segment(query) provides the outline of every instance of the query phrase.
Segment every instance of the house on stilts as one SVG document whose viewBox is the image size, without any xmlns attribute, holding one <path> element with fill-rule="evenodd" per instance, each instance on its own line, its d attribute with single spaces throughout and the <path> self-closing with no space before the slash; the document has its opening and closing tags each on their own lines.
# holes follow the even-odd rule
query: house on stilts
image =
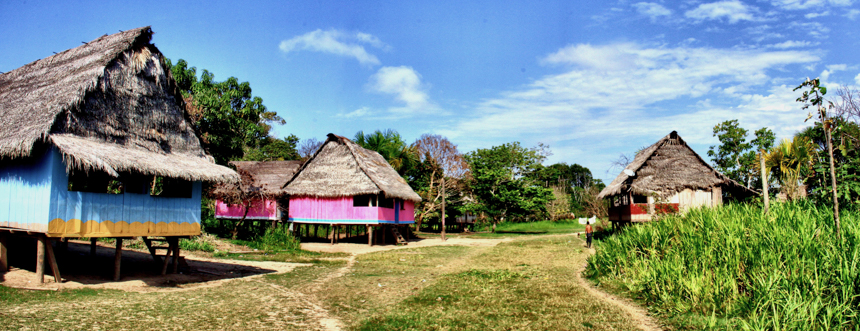
<svg viewBox="0 0 860 331">
<path fill-rule="evenodd" d="M 656 214 L 682 212 L 690 208 L 705 206 L 711 207 L 721 205 L 724 197 L 741 199 L 756 193 L 715 170 L 687 145 L 688 144 L 674 131 L 652 145 L 640 151 L 631 163 L 606 187 L 598 194 L 598 198 L 610 200 L 609 219 L 614 226 L 627 223 L 650 221 Z"/>
<path fill-rule="evenodd" d="M 227 182 L 216 185 L 212 191 L 212 196 L 216 198 L 215 217 L 221 219 L 263 221 L 279 222 L 287 219 L 289 200 L 282 196 L 282 188 L 293 176 L 301 165 L 303 161 L 231 161 L 230 165 L 235 167 L 241 178 L 240 182 Z"/>
<path fill-rule="evenodd" d="M 224 182 L 239 181 L 238 175 L 229 168 L 217 165 L 205 154 L 188 118 L 183 100 L 164 57 L 150 41 L 153 33 L 149 26 L 105 36 L 0 75 L 0 116 L 4 125 L 0 126 L 0 256 L 2 272 L 8 268 L 6 239 L 10 236 L 28 236 L 37 238 L 37 277 L 43 281 L 45 254 L 53 270 L 55 281 L 61 281 L 50 242 L 57 239 L 89 237 L 95 250 L 95 238 L 117 238 L 114 279 L 119 279 L 122 239 L 141 236 L 151 245 L 150 236 L 168 242 L 164 256 L 162 274 L 168 269 L 167 256 L 172 254 L 174 271 L 179 256 L 178 238 L 200 235 L 201 187 L 203 181 Z M 149 249 L 156 260 L 161 260 L 156 246 Z"/>
<path fill-rule="evenodd" d="M 322 224 L 331 226 L 334 231 L 333 242 L 338 236 L 338 230 L 345 226 L 363 228 L 368 236 L 368 244 L 373 245 L 375 241 L 383 240 L 390 235 L 400 243 L 405 243 L 400 230 L 409 230 L 408 226 L 414 223 L 414 205 L 421 199 L 398 173 L 376 152 L 365 149 L 344 137 L 329 134 L 327 139 L 319 149 L 307 160 L 283 189 L 283 193 L 289 196 L 289 221 L 295 230 L 297 226 L 312 224 Z"/>
</svg>

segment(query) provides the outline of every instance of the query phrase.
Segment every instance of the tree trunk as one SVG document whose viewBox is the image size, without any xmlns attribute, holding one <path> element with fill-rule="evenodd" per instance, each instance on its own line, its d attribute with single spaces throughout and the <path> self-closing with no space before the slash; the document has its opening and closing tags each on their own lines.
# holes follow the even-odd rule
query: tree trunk
<svg viewBox="0 0 860 331">
<path fill-rule="evenodd" d="M 769 209 L 769 198 L 768 185 L 767 174 L 765 164 L 765 151 L 761 150 L 760 154 L 761 174 L 763 191 L 764 205 L 764 213 L 767 214 Z"/>
<path fill-rule="evenodd" d="M 826 117 L 824 117 L 824 121 L 823 126 L 826 136 L 826 141 L 828 149 L 830 169 L 831 180 L 832 190 L 833 208 L 834 212 L 834 221 L 836 229 L 836 233 L 837 239 L 841 239 L 840 230 L 839 206 L 838 202 L 836 181 L 835 174 L 835 169 L 832 144 L 831 139 L 831 133 L 826 124 Z"/>
<path fill-rule="evenodd" d="M 250 206 L 250 201 L 249 201 L 244 204 L 245 211 L 243 217 L 236 223 L 232 232 L 232 239 L 235 240 L 237 239 L 237 235 L 239 230 L 239 228 L 241 225 L 245 220 L 249 212 Z"/>
<path fill-rule="evenodd" d="M 442 241 L 446 241 L 446 234 L 445 229 L 446 231 L 445 209 L 445 182 L 444 177 L 442 177 L 441 182 L 442 198 L 442 202 L 441 207 L 442 205 L 441 214 L 441 222 L 442 226 L 441 233 L 441 239 Z"/>
</svg>

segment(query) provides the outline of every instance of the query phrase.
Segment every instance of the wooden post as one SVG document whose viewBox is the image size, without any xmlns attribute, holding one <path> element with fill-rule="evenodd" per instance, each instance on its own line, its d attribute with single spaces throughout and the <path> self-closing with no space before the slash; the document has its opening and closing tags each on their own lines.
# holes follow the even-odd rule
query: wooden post
<svg viewBox="0 0 860 331">
<path fill-rule="evenodd" d="M 116 244 L 115 252 L 114 267 L 114 271 L 113 280 L 117 282 L 120 278 L 120 272 L 122 253 L 122 244 L 123 238 L 115 238 Z"/>
<path fill-rule="evenodd" d="M 372 226 L 370 225 L 366 225 L 366 231 L 368 235 L 368 244 L 369 246 L 373 246 L 373 235 Z"/>
<path fill-rule="evenodd" d="M 445 187 L 445 183 L 444 174 L 441 179 L 442 197 L 441 222 L 441 239 L 442 241 L 446 241 L 446 233 L 445 208 L 446 199 L 445 194 L 446 196 Z"/>
<path fill-rule="evenodd" d="M 168 248 L 166 253 L 162 262 L 162 266 L 161 275 L 166 275 L 168 265 L 170 256 L 172 252 L 172 249 Z"/>
<path fill-rule="evenodd" d="M 8 271 L 9 266 L 8 263 L 8 259 L 7 236 L 4 234 L 0 234 L 0 271 L 4 272 Z"/>
<path fill-rule="evenodd" d="M 760 153 L 761 175 L 762 179 L 764 203 L 764 213 L 767 214 L 769 209 L 769 201 L 768 182 L 767 173 L 765 165 L 765 157 L 764 150 L 761 150 Z"/>
<path fill-rule="evenodd" d="M 59 270 L 56 260 L 52 245 L 50 239 L 44 237 L 40 237 L 39 241 L 42 241 L 45 247 L 49 264 L 51 268 L 52 272 L 54 278 L 56 283 L 61 283 L 62 281 Z"/>
<path fill-rule="evenodd" d="M 44 242 L 41 240 L 37 240 L 37 250 L 36 273 L 36 277 L 39 283 L 44 283 L 44 275 L 45 255 L 45 251 Z"/>
<path fill-rule="evenodd" d="M 173 251 L 173 255 L 172 266 L 173 273 L 178 273 L 178 263 L 180 256 L 179 238 L 173 237 L 172 238 L 172 242 L 170 246 L 172 246 Z"/>
<path fill-rule="evenodd" d="M 336 225 L 332 224 L 330 226 L 330 231 L 331 241 L 331 245 L 334 245 L 335 234 L 334 230 Z"/>
<path fill-rule="evenodd" d="M 90 238 L 90 256 L 93 257 L 96 255 L 96 251 L 97 245 L 96 246 L 97 240 L 96 238 Z"/>
</svg>

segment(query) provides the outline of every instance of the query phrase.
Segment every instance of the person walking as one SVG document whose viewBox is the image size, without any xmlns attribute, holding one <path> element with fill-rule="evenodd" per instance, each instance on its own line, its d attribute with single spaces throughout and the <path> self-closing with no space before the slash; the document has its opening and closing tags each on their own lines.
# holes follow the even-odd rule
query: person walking
<svg viewBox="0 0 860 331">
<path fill-rule="evenodd" d="M 593 235 L 593 229 L 589 222 L 587 222 L 586 225 L 585 229 L 587 241 L 587 248 L 591 248 Z"/>
</svg>

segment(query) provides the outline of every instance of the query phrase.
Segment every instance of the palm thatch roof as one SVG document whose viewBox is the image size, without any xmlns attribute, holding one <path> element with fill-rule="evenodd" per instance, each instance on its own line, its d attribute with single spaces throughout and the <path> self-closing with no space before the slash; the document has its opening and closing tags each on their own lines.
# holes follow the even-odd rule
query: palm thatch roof
<svg viewBox="0 0 860 331">
<path fill-rule="evenodd" d="M 754 192 L 715 170 L 687 145 L 688 144 L 674 131 L 652 145 L 639 152 L 631 163 L 606 187 L 598 194 L 598 198 L 604 198 L 630 192 L 639 195 L 647 195 L 656 194 L 661 197 L 666 198 L 685 189 L 708 189 L 718 186 L 723 187 L 731 191 L 740 191 L 746 195 Z"/>
<path fill-rule="evenodd" d="M 258 195 L 262 197 L 272 197 L 279 196 L 282 192 L 283 187 L 294 175 L 302 165 L 302 161 L 267 161 L 263 162 L 249 161 L 231 161 L 230 164 L 235 167 L 241 178 L 241 181 L 236 183 L 220 183 L 213 188 L 211 195 L 222 200 L 235 201 L 243 199 L 244 197 Z"/>
<path fill-rule="evenodd" d="M 69 171 L 101 171 L 117 178 L 122 172 L 196 180 L 219 181 L 238 181 L 238 174 L 226 167 L 217 165 L 205 153 L 187 117 L 182 99 L 163 56 L 150 41 L 153 33 L 149 26 L 110 35 L 106 35 L 83 45 L 28 64 L 0 75 L 0 117 L 6 125 L 0 126 L 0 159 L 6 160 L 29 157 L 53 144 L 62 154 Z"/>
<path fill-rule="evenodd" d="M 283 192 L 288 195 L 295 196 L 333 197 L 352 196 L 366 194 L 382 194 L 388 198 L 397 198 L 416 202 L 421 200 L 420 196 L 414 192 L 406 182 L 386 161 L 379 153 L 363 148 L 347 138 L 328 133 L 328 138 L 312 157 L 305 162 L 295 175 L 284 187 Z"/>
</svg>

